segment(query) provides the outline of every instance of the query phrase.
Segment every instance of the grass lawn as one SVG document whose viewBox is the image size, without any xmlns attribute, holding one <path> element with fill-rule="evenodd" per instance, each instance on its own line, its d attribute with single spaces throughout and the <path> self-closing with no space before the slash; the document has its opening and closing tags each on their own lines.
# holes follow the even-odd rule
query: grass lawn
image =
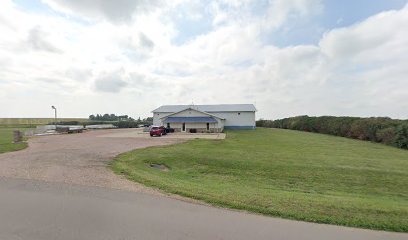
<svg viewBox="0 0 408 240">
<path fill-rule="evenodd" d="M 25 142 L 17 143 L 16 144 L 12 142 L 13 140 L 13 130 L 19 130 L 23 131 L 29 129 L 27 128 L 19 128 L 19 129 L 8 127 L 0 127 L 0 153 L 4 153 L 7 152 L 20 150 L 25 148 L 29 145 Z"/>
<path fill-rule="evenodd" d="M 195 140 L 176 145 L 135 150 L 118 156 L 112 163 L 113 170 L 118 174 L 122 174 L 132 180 L 173 193 L 205 201 L 215 205 L 252 211 L 268 215 L 314 222 L 326 223 L 392 231 L 408 232 L 408 151 L 373 143 L 319 134 L 279 129 L 258 129 L 254 131 L 227 131 L 227 140 Z M 148 166 L 152 163 L 169 166 L 170 171 L 162 171 Z"/>
<path fill-rule="evenodd" d="M 13 139 L 13 130 L 19 130 L 24 131 L 29 129 L 34 128 L 38 125 L 45 125 L 56 120 L 53 118 L 0 118 L 0 153 L 20 150 L 25 148 L 29 145 L 25 142 L 16 144 L 12 143 Z M 88 119 L 82 118 L 58 118 L 58 121 L 88 121 Z"/>
</svg>

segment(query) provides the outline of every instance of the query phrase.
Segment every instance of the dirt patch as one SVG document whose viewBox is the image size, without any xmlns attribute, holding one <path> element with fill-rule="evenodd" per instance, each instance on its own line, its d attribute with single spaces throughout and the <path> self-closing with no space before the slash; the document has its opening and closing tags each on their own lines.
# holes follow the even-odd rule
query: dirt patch
<svg viewBox="0 0 408 240">
<path fill-rule="evenodd" d="M 158 164 L 152 163 L 148 165 L 152 168 L 153 168 L 163 171 L 169 171 L 169 167 L 167 167 L 167 166 L 163 164 Z"/>
<path fill-rule="evenodd" d="M 138 191 L 155 192 L 145 187 L 140 184 L 129 181 L 122 176 L 117 175 L 107 168 L 109 162 L 116 156 L 121 153 L 134 149 L 180 143 L 187 140 L 172 138 L 138 138 L 126 137 L 127 134 L 132 134 L 133 129 L 118 129 L 114 130 L 101 130 L 91 131 L 79 134 L 61 135 L 34 137 L 29 140 L 29 147 L 21 151 L 0 154 L 0 176 L 6 177 L 41 180 L 51 182 L 59 182 L 119 189 L 134 191 Z M 113 134 L 123 135 L 123 137 L 105 137 Z"/>
</svg>

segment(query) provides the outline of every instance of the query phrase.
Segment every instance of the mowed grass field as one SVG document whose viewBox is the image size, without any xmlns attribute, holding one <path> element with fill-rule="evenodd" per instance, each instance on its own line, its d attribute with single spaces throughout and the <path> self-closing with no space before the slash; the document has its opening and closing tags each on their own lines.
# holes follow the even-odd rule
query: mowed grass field
<svg viewBox="0 0 408 240">
<path fill-rule="evenodd" d="M 408 151 L 373 143 L 319 134 L 279 129 L 258 129 L 254 131 L 227 131 L 227 140 L 195 140 L 176 145 L 135 150 L 118 156 L 112 163 L 111 167 L 118 174 L 122 174 L 132 180 L 173 193 L 205 201 L 218 206 L 241 209 L 273 216 L 315 222 L 393 231 L 408 232 Z M 166 165 L 170 170 L 164 171 L 149 167 L 151 163 Z"/>
<path fill-rule="evenodd" d="M 30 129 L 28 128 L 17 128 L 1 127 L 0 125 L 0 154 L 3 153 L 7 152 L 20 150 L 25 148 L 28 146 L 26 142 L 17 143 L 13 143 L 13 130 L 20 130 L 22 131 Z"/>
</svg>

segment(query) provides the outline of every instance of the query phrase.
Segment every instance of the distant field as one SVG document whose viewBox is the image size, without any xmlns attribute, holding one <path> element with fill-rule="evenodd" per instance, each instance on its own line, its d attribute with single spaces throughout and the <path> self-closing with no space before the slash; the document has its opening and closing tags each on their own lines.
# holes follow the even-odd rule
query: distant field
<svg viewBox="0 0 408 240">
<path fill-rule="evenodd" d="M 227 131 L 227 140 L 209 140 L 199 139 L 176 145 L 135 150 L 118 156 L 112 163 L 113 170 L 118 174 L 122 174 L 130 179 L 168 192 L 202 200 L 220 206 L 246 210 L 279 217 L 315 222 L 394 231 L 408 232 L 408 151 L 373 143 L 332 136 L 280 129 L 258 129 L 254 131 Z M 168 167 L 168 171 L 151 168 L 149 164 L 161 164 Z"/>
<path fill-rule="evenodd" d="M 0 125 L 44 125 L 55 121 L 55 119 L 53 118 L 0 118 Z M 84 118 L 59 118 L 56 120 L 61 121 L 88 121 L 88 119 Z"/>
</svg>

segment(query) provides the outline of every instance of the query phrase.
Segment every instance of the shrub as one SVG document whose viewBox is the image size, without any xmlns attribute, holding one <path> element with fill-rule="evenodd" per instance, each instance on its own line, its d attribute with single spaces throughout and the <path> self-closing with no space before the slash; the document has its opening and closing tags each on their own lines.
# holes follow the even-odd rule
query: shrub
<svg viewBox="0 0 408 240">
<path fill-rule="evenodd" d="M 81 123 L 78 121 L 61 121 L 59 122 L 53 122 L 47 123 L 50 125 L 78 125 Z"/>
<path fill-rule="evenodd" d="M 119 128 L 136 128 L 138 127 L 138 123 L 135 121 L 117 121 L 119 122 L 114 122 L 113 125 Z"/>
<path fill-rule="evenodd" d="M 393 127 L 390 127 L 382 129 L 378 131 L 377 130 L 376 137 L 378 140 L 378 141 L 387 145 L 391 145 L 394 144 L 395 132 L 395 128 Z"/>
<path fill-rule="evenodd" d="M 403 124 L 399 126 L 398 126 L 395 132 L 395 138 L 394 142 L 397 147 L 405 149 L 408 149 L 408 124 Z"/>
</svg>

